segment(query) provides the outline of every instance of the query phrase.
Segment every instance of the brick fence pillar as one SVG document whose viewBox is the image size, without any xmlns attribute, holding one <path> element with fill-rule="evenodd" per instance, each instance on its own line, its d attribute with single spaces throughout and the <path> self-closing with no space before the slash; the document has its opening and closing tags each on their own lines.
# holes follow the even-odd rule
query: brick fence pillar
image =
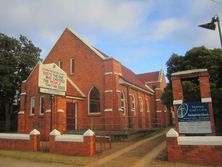
<svg viewBox="0 0 222 167">
<path fill-rule="evenodd" d="M 18 131 L 17 129 L 18 133 L 25 133 L 25 115 L 24 111 L 20 111 L 18 114 Z"/>
<path fill-rule="evenodd" d="M 38 151 L 40 147 L 40 132 L 37 130 L 35 129 L 31 131 L 29 135 L 30 135 L 30 142 L 29 140 L 30 144 L 29 142 L 30 146 L 30 151 Z"/>
<path fill-rule="evenodd" d="M 166 136 L 167 138 L 166 142 L 167 148 L 167 153 L 168 161 L 176 161 L 177 159 L 176 151 L 179 150 L 176 148 L 180 147 L 178 145 L 177 136 L 178 138 L 178 133 L 179 132 L 175 131 L 172 127 L 168 132 Z"/>
<path fill-rule="evenodd" d="M 96 147 L 95 134 L 92 130 L 88 129 L 83 135 L 84 139 L 85 151 L 86 155 L 92 156 L 95 155 L 96 151 Z"/>
<path fill-rule="evenodd" d="M 56 143 L 55 139 L 57 135 L 61 135 L 61 133 L 57 130 L 55 129 L 51 132 L 50 132 L 49 136 L 50 134 L 49 147 L 49 152 L 54 153 L 56 152 Z"/>
</svg>

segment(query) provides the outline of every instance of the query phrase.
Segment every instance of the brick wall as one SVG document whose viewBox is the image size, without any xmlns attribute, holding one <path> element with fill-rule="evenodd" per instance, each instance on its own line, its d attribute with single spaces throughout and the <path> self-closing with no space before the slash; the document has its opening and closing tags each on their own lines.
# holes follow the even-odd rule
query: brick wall
<svg viewBox="0 0 222 167">
<path fill-rule="evenodd" d="M 82 135 L 61 135 L 59 131 L 55 130 L 54 130 L 50 133 L 50 137 L 49 150 L 51 153 L 55 153 L 67 155 L 86 156 L 91 156 L 95 155 L 96 151 L 95 135 L 93 131 L 89 130 L 88 130 Z"/>
<path fill-rule="evenodd" d="M 29 133 L 31 134 L 16 134 L 4 133 L 0 133 L 0 149 L 5 150 L 11 150 L 28 151 L 38 151 L 39 149 L 40 143 L 40 139 L 39 135 L 40 135 L 39 131 L 38 131 L 34 129 L 34 130 Z"/>
<path fill-rule="evenodd" d="M 222 137 L 215 136 L 187 137 L 189 136 L 184 137 L 184 136 L 180 137 L 177 132 L 173 129 L 171 129 L 167 134 L 167 151 L 168 161 L 175 162 L 181 162 L 197 164 L 222 165 Z"/>
</svg>

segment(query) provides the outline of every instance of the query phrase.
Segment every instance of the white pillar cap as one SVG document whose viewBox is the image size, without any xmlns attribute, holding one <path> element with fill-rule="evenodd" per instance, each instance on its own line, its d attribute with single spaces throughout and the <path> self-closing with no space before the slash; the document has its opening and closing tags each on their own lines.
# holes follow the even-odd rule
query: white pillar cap
<svg viewBox="0 0 222 167">
<path fill-rule="evenodd" d="M 37 130 L 35 129 L 31 131 L 30 134 L 31 135 L 40 135 L 40 132 Z"/>
<path fill-rule="evenodd" d="M 83 135 L 84 136 L 92 136 L 96 134 L 92 131 L 92 130 L 88 129 Z"/>
<path fill-rule="evenodd" d="M 61 135 L 61 134 L 58 130 L 54 129 L 55 130 L 51 131 L 49 135 L 52 136 L 54 136 Z"/>
<path fill-rule="evenodd" d="M 172 128 L 167 132 L 166 136 L 169 137 L 178 137 L 179 136 L 177 131 L 176 131 Z"/>
</svg>

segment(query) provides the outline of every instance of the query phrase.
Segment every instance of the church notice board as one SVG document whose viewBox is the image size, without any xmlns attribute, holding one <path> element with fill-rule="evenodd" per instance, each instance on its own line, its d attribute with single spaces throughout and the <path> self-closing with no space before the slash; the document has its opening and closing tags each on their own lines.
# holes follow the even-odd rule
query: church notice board
<svg viewBox="0 0 222 167">
<path fill-rule="evenodd" d="M 60 68 L 54 63 L 49 64 L 45 64 L 39 63 L 39 72 L 38 87 L 40 88 L 40 92 L 42 93 L 56 95 L 60 95 L 64 96 L 67 88 L 67 74 Z"/>
<path fill-rule="evenodd" d="M 210 118 L 208 107 L 208 103 L 194 102 L 186 102 L 188 103 L 183 103 L 179 105 L 177 105 L 178 125 L 179 129 L 179 133 L 188 134 L 205 134 L 212 133 L 211 127 Z"/>
</svg>

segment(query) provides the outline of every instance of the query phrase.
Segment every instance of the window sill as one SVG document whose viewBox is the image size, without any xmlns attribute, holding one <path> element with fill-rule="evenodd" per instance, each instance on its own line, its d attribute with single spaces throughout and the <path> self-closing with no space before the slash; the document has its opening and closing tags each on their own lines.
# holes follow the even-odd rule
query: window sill
<svg viewBox="0 0 222 167">
<path fill-rule="evenodd" d="M 44 113 L 43 113 L 38 116 L 40 117 L 44 117 Z"/>
<path fill-rule="evenodd" d="M 34 114 L 30 114 L 29 117 L 34 117 L 36 115 Z"/>
<path fill-rule="evenodd" d="M 88 116 L 100 116 L 101 114 L 101 112 L 96 112 L 98 113 L 88 113 Z"/>
</svg>

